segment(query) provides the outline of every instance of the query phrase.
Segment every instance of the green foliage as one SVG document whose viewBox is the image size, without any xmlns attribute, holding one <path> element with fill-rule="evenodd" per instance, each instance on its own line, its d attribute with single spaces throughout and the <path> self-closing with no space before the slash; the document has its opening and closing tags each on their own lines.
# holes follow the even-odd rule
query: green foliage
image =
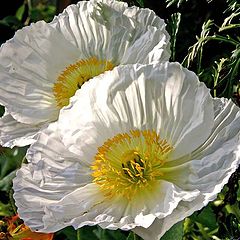
<svg viewBox="0 0 240 240">
<path fill-rule="evenodd" d="M 187 0 L 166 0 L 167 6 L 168 7 L 170 7 L 172 5 L 177 5 L 178 9 L 180 7 L 182 3 L 189 1 Z"/>
<path fill-rule="evenodd" d="M 68 227 L 64 228 L 64 229 L 57 232 L 55 236 L 55 238 L 59 239 L 60 240 L 64 239 L 65 240 L 72 240 L 77 239 L 77 233 L 74 229 L 73 227 Z"/>
<path fill-rule="evenodd" d="M 9 191 L 12 185 L 12 181 L 15 176 L 16 172 L 16 170 L 14 170 L 0 180 L 0 191 L 5 191 L 5 192 Z"/>
<path fill-rule="evenodd" d="M 209 39 L 209 36 L 210 30 L 213 24 L 213 21 L 211 20 L 207 20 L 202 26 L 202 30 L 200 36 L 201 37 L 197 37 L 197 41 L 194 45 L 189 48 L 189 52 L 188 54 L 183 62 L 184 65 L 189 68 L 192 61 L 197 61 L 198 69 L 197 73 L 201 73 L 200 72 L 202 68 L 201 63 L 202 63 L 203 47 Z"/>
<path fill-rule="evenodd" d="M 167 29 L 171 37 L 171 49 L 172 55 L 171 60 L 174 61 L 175 61 L 176 44 L 177 38 L 177 33 L 178 33 L 181 20 L 181 13 L 177 12 L 172 14 L 170 20 L 169 20 L 167 25 Z"/>
<path fill-rule="evenodd" d="M 195 63 L 195 67 L 192 68 L 199 75 L 200 79 L 206 83 L 209 87 L 213 89 L 214 94 L 212 95 L 221 97 L 222 96 L 230 98 L 234 96 L 234 87 L 238 84 L 239 80 L 240 66 L 240 39 L 235 32 L 231 32 L 232 30 L 240 27 L 239 23 L 232 23 L 232 21 L 240 16 L 240 8 L 239 8 L 225 18 L 220 27 L 216 26 L 213 20 L 208 20 L 203 24 L 201 33 L 199 37 L 197 37 L 197 42 L 192 46 L 189 49 L 188 55 L 184 59 L 183 63 L 186 67 L 190 68 L 193 63 Z M 225 46 L 225 50 L 223 52 L 219 51 L 218 55 L 210 56 L 208 54 L 204 54 L 204 49 L 208 49 L 211 44 L 211 42 L 215 42 L 215 44 L 219 44 L 219 48 L 222 49 L 221 45 Z M 205 58 L 207 57 L 211 67 L 208 66 L 206 67 L 202 65 Z"/>
<path fill-rule="evenodd" d="M 200 211 L 196 212 L 189 218 L 185 220 L 184 226 L 185 234 L 184 238 L 187 239 L 193 236 L 197 239 L 201 236 L 205 237 L 203 238 L 205 239 L 209 239 L 209 238 L 214 236 L 214 235 L 218 230 L 218 225 L 215 213 L 213 212 L 211 204 L 209 204 L 209 205 Z"/>
<path fill-rule="evenodd" d="M 136 1 L 140 7 L 144 7 L 144 0 L 136 0 Z"/>
<path fill-rule="evenodd" d="M 119 230 L 114 231 L 103 229 L 97 226 L 86 226 L 81 228 L 76 231 L 73 227 L 68 227 L 60 231 L 56 234 L 57 239 L 62 240 L 62 239 L 67 240 L 79 240 L 77 239 L 84 240 L 90 240 L 88 239 L 95 240 L 138 240 L 142 239 L 140 238 L 135 234 L 131 232 L 130 233 L 121 231 Z"/>
<path fill-rule="evenodd" d="M 175 224 L 171 229 L 167 231 L 163 237 L 162 236 L 161 240 L 181 240 L 183 235 L 183 222 L 178 222 L 180 223 Z"/>
<path fill-rule="evenodd" d="M 128 239 L 127 240 L 132 239 L 128 237 L 131 235 L 135 235 L 133 234 L 131 232 L 127 238 L 125 234 L 123 234 L 123 232 L 119 230 L 115 231 L 111 231 L 104 229 L 100 229 L 102 228 L 98 227 L 94 230 L 93 231 L 95 235 L 96 235 L 99 240 L 111 240 L 109 239 L 116 240 L 124 240 Z M 133 238 L 134 240 L 137 238 Z"/>
<path fill-rule="evenodd" d="M 31 9 L 30 16 L 30 20 L 33 22 L 35 22 L 39 20 L 39 19 L 43 19 L 47 22 L 50 22 L 55 14 L 56 8 L 55 6 L 51 5 L 44 5 L 40 4 Z"/>
<path fill-rule="evenodd" d="M 14 30 L 16 30 L 24 26 L 22 24 L 18 19 L 16 16 L 8 16 L 0 20 L 0 25 L 2 25 L 12 28 Z"/>
<path fill-rule="evenodd" d="M 12 186 L 12 181 L 15 176 L 16 170 L 18 168 L 20 168 L 26 152 L 26 148 L 17 148 L 11 149 L 3 148 L 1 149 L 0 158 L 0 217 L 3 216 L 10 216 L 15 214 L 16 213 L 16 209 L 13 198 L 12 197 L 13 192 L 11 188 Z"/>
<path fill-rule="evenodd" d="M 26 5 L 24 4 L 20 6 L 16 13 L 15 17 L 20 21 L 22 21 L 24 13 L 26 9 Z"/>
<path fill-rule="evenodd" d="M 236 0 L 226 0 L 228 4 L 228 8 L 227 11 L 234 11 L 240 8 L 240 2 Z"/>
<path fill-rule="evenodd" d="M 14 210 L 13 212 L 11 204 L 10 202 L 5 204 L 6 203 L 4 203 L 0 201 L 0 218 L 1 216 L 4 217 L 10 216 L 14 214 Z"/>
<path fill-rule="evenodd" d="M 56 12 L 56 6 L 52 4 L 49 4 L 48 1 L 37 1 L 33 4 L 32 5 L 32 1 L 23 1 L 23 3 L 16 11 L 15 15 L 13 16 L 7 16 L 2 19 L 0 19 L 0 25 L 3 25 L 8 27 L 14 30 L 16 30 L 30 24 L 31 22 L 35 22 L 40 20 L 44 20 L 47 22 L 51 21 L 54 16 Z"/>
<path fill-rule="evenodd" d="M 11 174 L 11 172 L 20 167 L 22 163 L 22 159 L 24 158 L 26 151 L 26 149 L 24 148 L 17 148 L 11 149 L 3 148 L 1 153 L 0 156 L 0 180 L 3 180 L 9 174 Z"/>
</svg>

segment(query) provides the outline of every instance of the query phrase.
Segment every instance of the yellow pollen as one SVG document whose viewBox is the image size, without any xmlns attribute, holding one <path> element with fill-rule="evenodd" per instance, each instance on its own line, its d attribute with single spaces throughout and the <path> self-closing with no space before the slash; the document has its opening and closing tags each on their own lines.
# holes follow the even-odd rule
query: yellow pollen
<svg viewBox="0 0 240 240">
<path fill-rule="evenodd" d="M 84 83 L 85 82 L 94 77 L 106 71 L 111 70 L 115 67 L 114 66 L 110 61 L 104 60 L 100 60 L 95 57 L 94 57 L 84 60 L 80 60 L 77 62 L 68 66 L 58 77 L 53 87 L 53 91 L 56 101 L 58 107 L 61 108 L 69 104 L 69 100 L 75 93 Z"/>
<path fill-rule="evenodd" d="M 153 190 L 156 182 L 162 178 L 163 173 L 161 169 L 164 164 L 167 160 L 170 152 L 172 151 L 173 147 L 168 144 L 166 140 L 160 138 L 154 130 L 132 130 L 128 133 L 118 134 L 106 141 L 102 146 L 98 148 L 98 152 L 95 156 L 95 161 L 91 167 L 92 171 L 93 181 L 99 185 L 106 198 L 121 197 L 130 200 L 135 197 L 140 193 L 146 191 Z"/>
</svg>

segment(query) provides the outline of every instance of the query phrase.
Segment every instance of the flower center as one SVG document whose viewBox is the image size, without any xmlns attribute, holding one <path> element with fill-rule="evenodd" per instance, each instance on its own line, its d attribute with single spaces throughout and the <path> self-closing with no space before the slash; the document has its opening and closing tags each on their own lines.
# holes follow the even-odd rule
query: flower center
<svg viewBox="0 0 240 240">
<path fill-rule="evenodd" d="M 172 146 L 168 144 L 166 140 L 160 138 L 154 130 L 131 130 L 130 133 L 117 134 L 112 138 L 107 140 L 102 146 L 98 148 L 98 152 L 95 156 L 95 161 L 91 167 L 93 171 L 92 175 L 94 179 L 92 181 L 98 184 L 106 197 L 109 198 L 120 196 L 129 200 L 141 193 L 145 191 L 153 190 L 155 184 L 163 175 L 161 168 L 164 164 L 173 148 Z"/>
<path fill-rule="evenodd" d="M 83 84 L 83 83 L 96 76 L 106 71 L 111 70 L 115 67 L 114 66 L 110 61 L 104 60 L 100 60 L 95 57 L 94 57 L 84 60 L 80 60 L 77 62 L 68 66 L 58 77 L 53 87 L 53 91 L 57 104 L 58 107 L 61 108 L 69 104 L 69 100 L 75 93 Z"/>
</svg>

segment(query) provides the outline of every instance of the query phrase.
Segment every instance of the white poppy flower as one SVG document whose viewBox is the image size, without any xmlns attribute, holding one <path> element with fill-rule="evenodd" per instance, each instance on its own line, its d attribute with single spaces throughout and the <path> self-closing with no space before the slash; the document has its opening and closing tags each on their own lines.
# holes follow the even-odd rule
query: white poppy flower
<svg viewBox="0 0 240 240">
<path fill-rule="evenodd" d="M 69 99 L 84 82 L 91 78 L 117 66 L 132 63 L 148 63 L 168 60 L 170 55 L 169 46 L 169 36 L 165 29 L 165 22 L 148 9 L 140 9 L 136 7 L 128 7 L 126 3 L 110 0 L 90 1 L 82 1 L 75 5 L 69 5 L 62 14 L 55 17 L 50 24 L 40 21 L 18 31 L 12 39 L 3 44 L 0 50 L 0 103 L 6 107 L 7 112 L 0 121 L 0 143 L 5 147 L 22 146 L 32 143 L 35 133 L 49 124 L 57 120 L 61 108 L 69 103 Z"/>
<path fill-rule="evenodd" d="M 112 229 L 132 230 L 147 240 L 157 240 L 174 224 L 200 209 L 210 201 L 214 200 L 238 165 L 240 157 L 240 110 L 231 100 L 212 98 L 206 86 L 198 80 L 197 76 L 177 63 L 166 63 L 164 64 L 118 66 L 112 71 L 96 77 L 87 83 L 72 97 L 69 105 L 61 110 L 59 120 L 40 133 L 37 140 L 29 149 L 27 156 L 29 164 L 22 167 L 14 180 L 14 195 L 20 216 L 31 229 L 46 232 L 53 232 L 70 225 L 79 228 L 85 225 L 99 225 L 103 228 Z"/>
</svg>

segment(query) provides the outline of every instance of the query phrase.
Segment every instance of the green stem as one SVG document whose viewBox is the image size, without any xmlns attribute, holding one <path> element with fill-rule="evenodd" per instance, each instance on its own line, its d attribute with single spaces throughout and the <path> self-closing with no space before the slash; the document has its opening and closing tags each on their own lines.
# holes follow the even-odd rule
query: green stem
<svg viewBox="0 0 240 240">
<path fill-rule="evenodd" d="M 136 240 L 141 240 L 141 239 L 137 234 L 133 233 L 133 239 Z"/>
<path fill-rule="evenodd" d="M 27 161 L 26 156 L 24 156 L 21 162 L 21 166 L 23 163 L 27 163 Z"/>
<path fill-rule="evenodd" d="M 203 226 L 201 226 L 203 225 L 197 222 L 196 223 L 196 224 L 198 227 L 202 235 L 205 240 L 210 240 L 210 239 Z"/>
<path fill-rule="evenodd" d="M 27 0 L 27 2 L 28 8 L 30 13 L 32 9 L 32 4 L 31 0 Z"/>
<path fill-rule="evenodd" d="M 198 56 L 198 61 L 197 72 L 198 76 L 201 72 L 202 61 L 203 49 L 203 45 L 202 48 L 200 48 Z"/>
<path fill-rule="evenodd" d="M 232 96 L 233 90 L 234 81 L 237 76 L 240 63 L 240 59 L 238 59 L 236 63 L 235 64 L 235 65 L 232 70 L 230 78 L 230 87 L 228 91 L 228 97 L 230 98 Z"/>
<path fill-rule="evenodd" d="M 9 194 L 9 201 L 11 205 L 12 209 L 13 210 L 16 215 L 17 213 L 17 208 L 15 204 L 15 202 L 13 196 L 13 189 L 10 189 Z"/>
<path fill-rule="evenodd" d="M 77 240 L 81 240 L 80 229 L 77 229 Z"/>
<path fill-rule="evenodd" d="M 217 35 L 213 35 L 215 36 L 210 36 L 206 38 L 208 41 L 211 40 L 223 41 L 224 42 L 233 44 L 235 46 L 239 45 L 239 42 L 231 38 L 228 38 L 223 36 Z"/>
<path fill-rule="evenodd" d="M 227 213 L 231 213 L 235 215 L 239 222 L 240 220 L 240 210 L 236 204 L 232 205 L 228 204 L 225 206 L 227 211 L 229 212 Z"/>
</svg>

